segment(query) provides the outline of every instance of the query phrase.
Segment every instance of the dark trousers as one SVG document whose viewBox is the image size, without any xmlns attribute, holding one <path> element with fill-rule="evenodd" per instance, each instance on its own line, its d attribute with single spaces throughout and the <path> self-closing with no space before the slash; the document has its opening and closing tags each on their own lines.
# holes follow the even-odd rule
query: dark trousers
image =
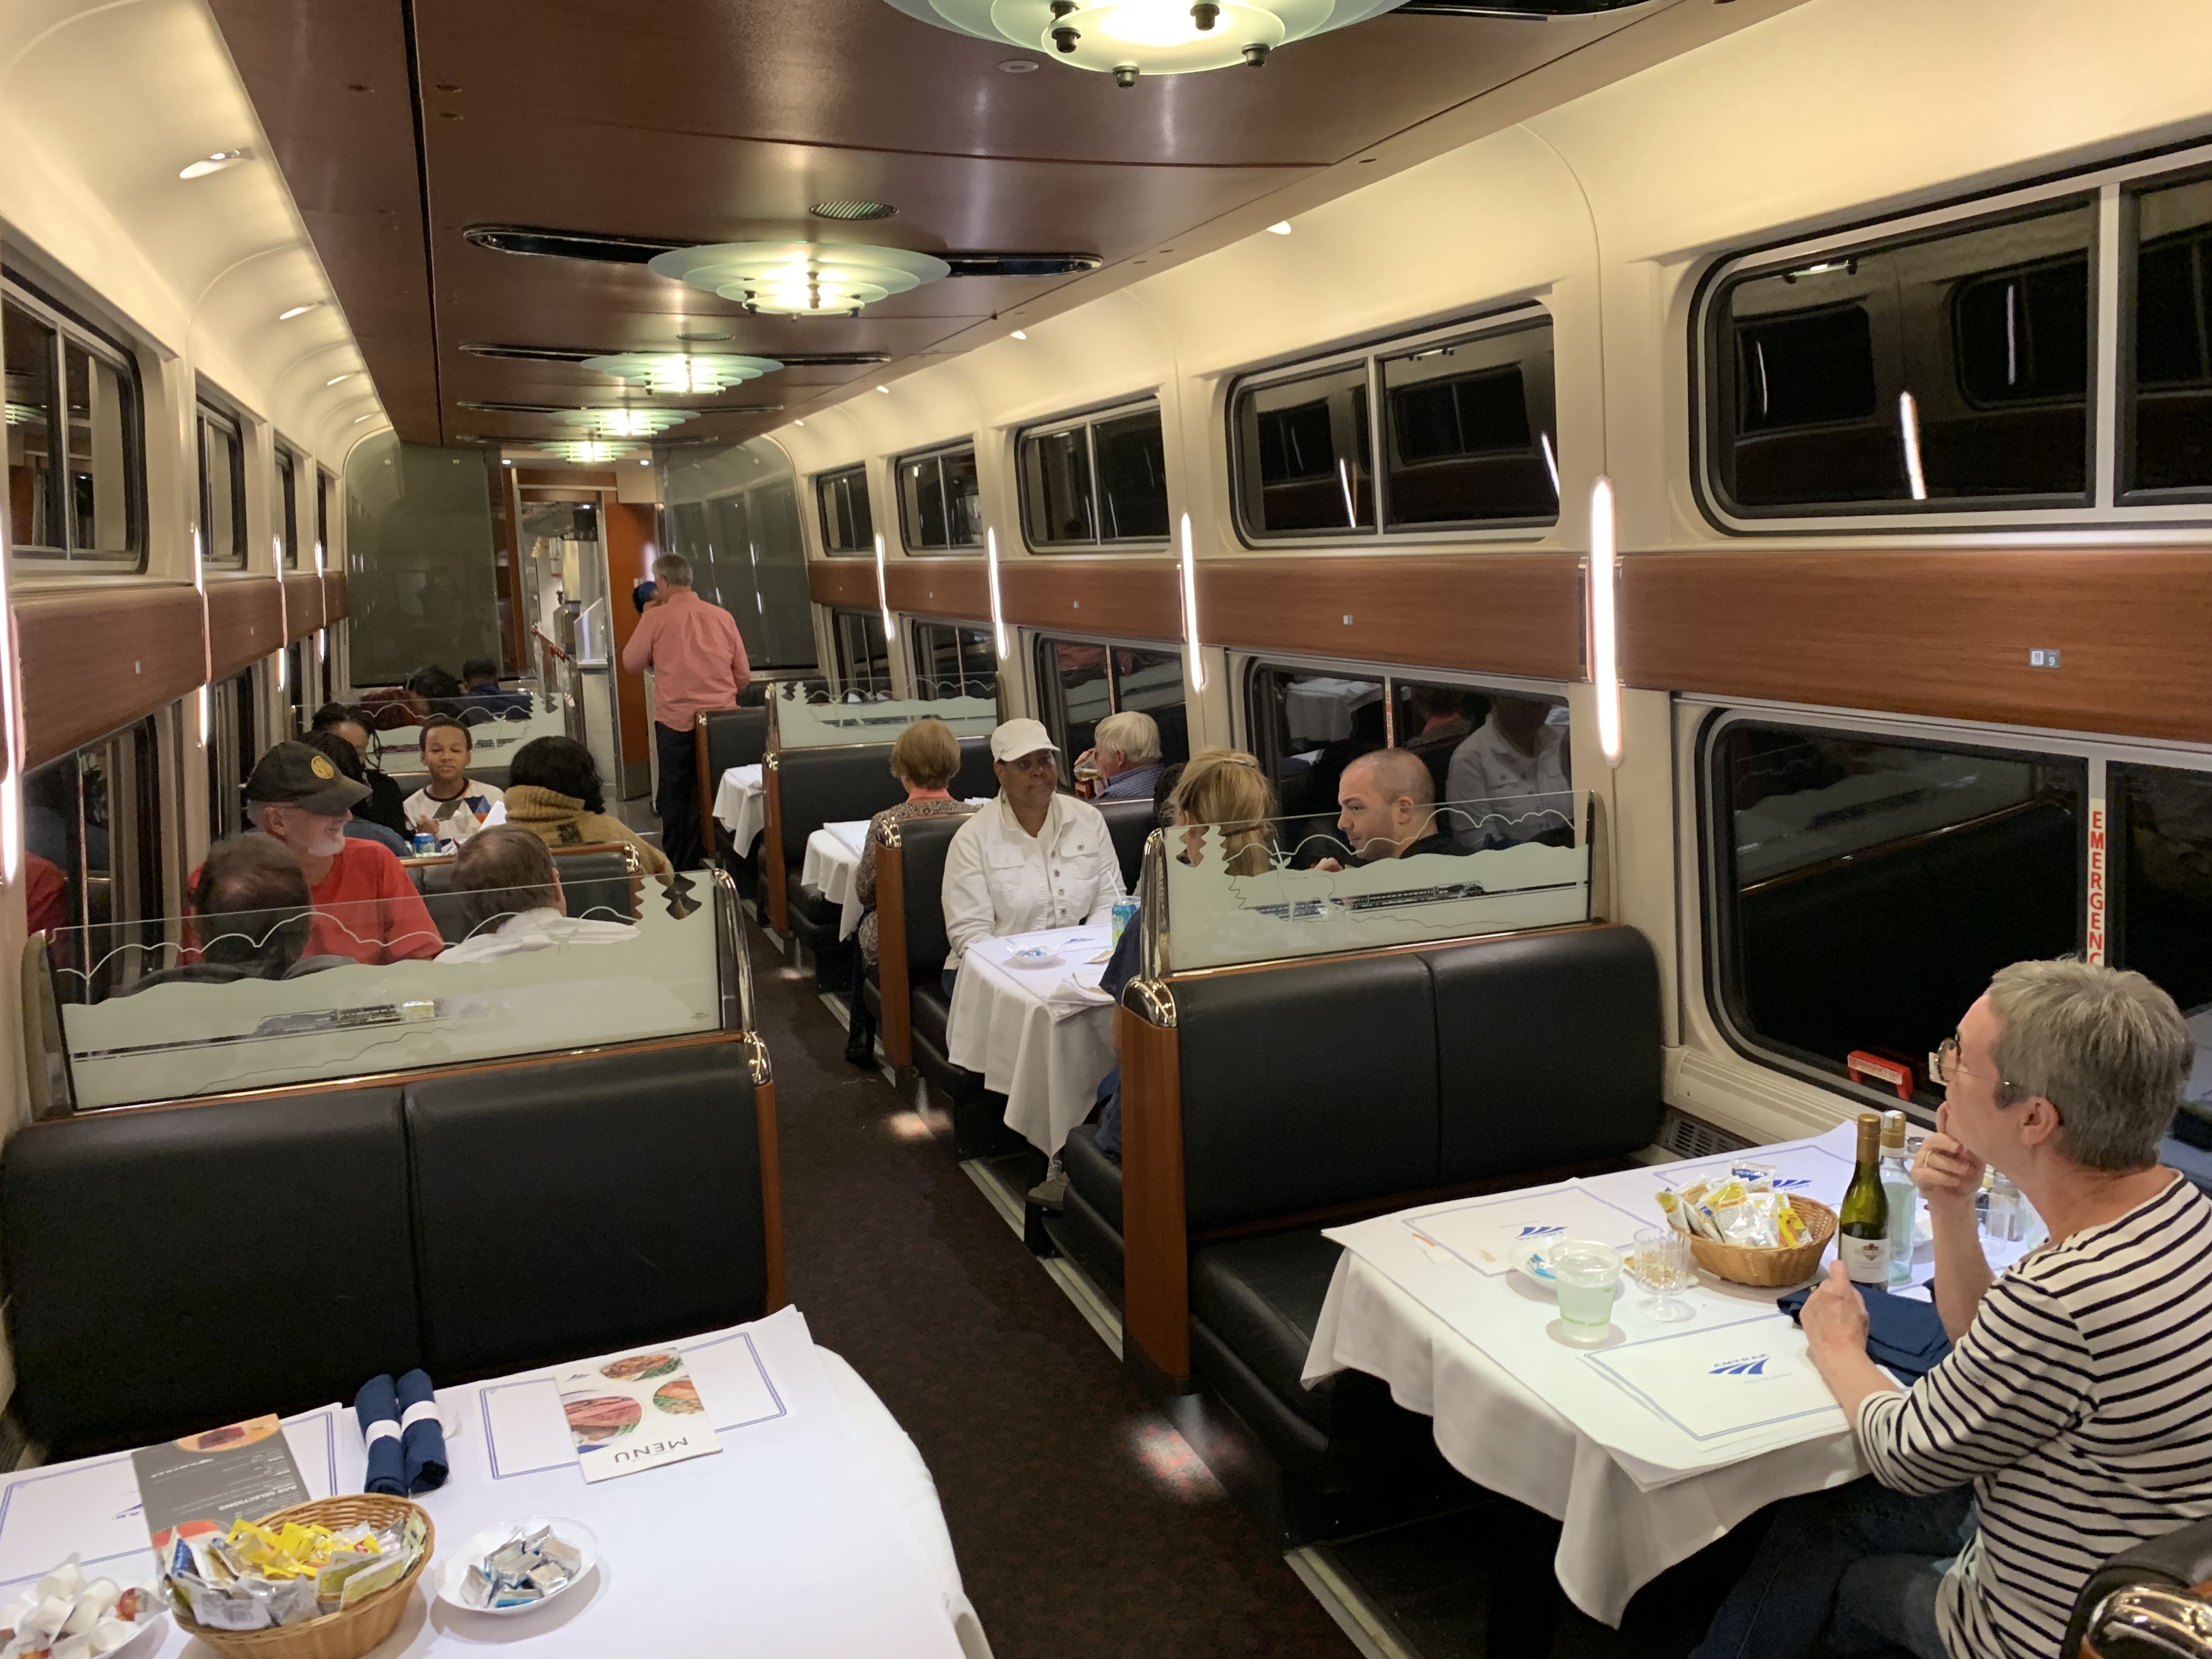
<svg viewBox="0 0 2212 1659">
<path fill-rule="evenodd" d="M 655 722 L 659 781 L 654 804 L 661 823 L 661 848 L 676 871 L 700 868 L 706 862 L 701 832 L 696 743 L 691 729 L 676 730 Z"/>
<path fill-rule="evenodd" d="M 1948 1565 L 1972 1536 L 1976 1524 L 1972 1490 L 1965 1487 L 1924 1497 L 1896 1492 L 1866 1477 L 1847 1486 L 1793 1498 L 1778 1506 L 1771 1528 L 1743 1577 L 1726 1599 L 1692 1659 L 1793 1659 L 1818 1653 L 1842 1656 L 1901 1648 L 1923 1659 L 1947 1659 L 1935 1620 L 1937 1587 Z"/>
</svg>

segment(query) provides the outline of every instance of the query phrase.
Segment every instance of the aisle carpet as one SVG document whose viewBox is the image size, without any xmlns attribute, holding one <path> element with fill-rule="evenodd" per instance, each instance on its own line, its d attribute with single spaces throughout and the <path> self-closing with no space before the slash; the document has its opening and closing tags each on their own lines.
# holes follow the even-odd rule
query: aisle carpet
<svg viewBox="0 0 2212 1659">
<path fill-rule="evenodd" d="M 987 1200 L 888 1084 L 842 1061 L 843 1032 L 805 978 L 788 975 L 764 945 L 756 949 L 760 1024 L 775 1068 L 789 1292 L 821 1344 L 844 1355 L 878 1392 L 918 1445 L 937 1482 L 965 1583 L 999 1659 L 1340 1659 L 1356 1650 L 1248 1519 L 1229 1502 Z"/>
</svg>

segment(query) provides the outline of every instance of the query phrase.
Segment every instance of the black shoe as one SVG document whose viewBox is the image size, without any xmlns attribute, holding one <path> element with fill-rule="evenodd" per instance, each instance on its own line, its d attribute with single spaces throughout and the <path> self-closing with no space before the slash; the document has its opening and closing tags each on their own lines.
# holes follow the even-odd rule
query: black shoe
<svg viewBox="0 0 2212 1659">
<path fill-rule="evenodd" d="M 872 1071 L 876 1069 L 874 1030 L 871 1027 L 855 1020 L 850 1027 L 844 1056 L 848 1062 L 862 1069 Z"/>
</svg>

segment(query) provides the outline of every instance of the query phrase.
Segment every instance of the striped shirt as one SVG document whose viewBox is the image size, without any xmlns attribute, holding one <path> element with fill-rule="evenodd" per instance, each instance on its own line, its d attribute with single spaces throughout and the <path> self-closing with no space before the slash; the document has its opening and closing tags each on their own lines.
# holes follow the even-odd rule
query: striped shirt
<svg viewBox="0 0 2212 1659">
<path fill-rule="evenodd" d="M 1928 1494 L 1972 1483 L 1979 1510 L 1979 1531 L 1942 1582 L 1936 1612 L 1948 1652 L 1959 1659 L 2057 1659 L 2075 1601 L 2093 1571 L 2120 1550 L 2212 1513 L 2212 1395 L 2203 1375 L 2212 1354 L 2212 1200 L 2179 1176 L 2162 1193 L 2115 1221 L 2075 1234 L 2027 1255 L 1994 1283 L 1951 1354 L 1908 1393 L 1877 1393 L 1860 1406 L 1857 1438 L 1876 1478 L 1893 1490 Z"/>
</svg>

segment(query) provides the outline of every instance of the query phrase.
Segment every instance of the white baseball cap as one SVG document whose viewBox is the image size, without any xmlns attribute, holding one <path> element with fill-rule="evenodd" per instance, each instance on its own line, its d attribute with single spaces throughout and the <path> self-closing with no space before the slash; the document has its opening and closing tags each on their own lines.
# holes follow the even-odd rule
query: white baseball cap
<svg viewBox="0 0 2212 1659">
<path fill-rule="evenodd" d="M 991 752 L 994 762 L 1011 762 L 1040 750 L 1060 751 L 1044 726 L 1035 719 L 1019 718 L 1003 722 L 994 730 L 990 742 Z"/>
</svg>

